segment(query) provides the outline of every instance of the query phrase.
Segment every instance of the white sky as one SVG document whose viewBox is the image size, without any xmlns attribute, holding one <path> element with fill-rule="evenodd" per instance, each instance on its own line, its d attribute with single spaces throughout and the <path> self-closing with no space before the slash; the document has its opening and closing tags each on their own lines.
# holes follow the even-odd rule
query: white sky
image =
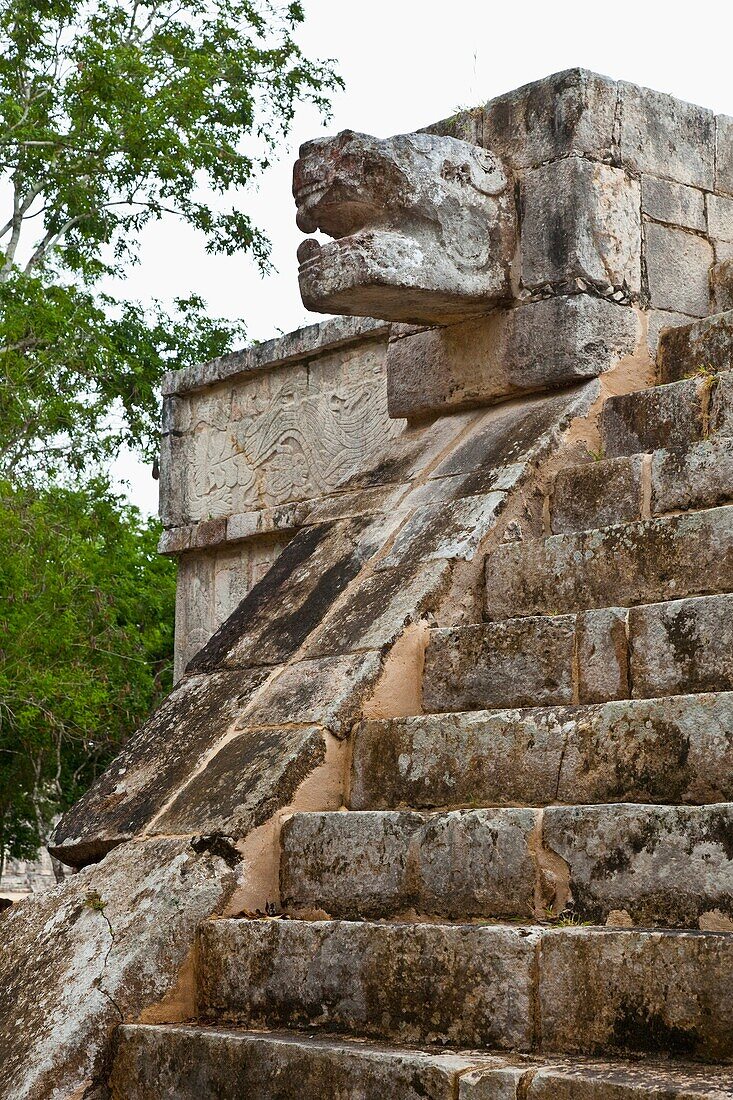
<svg viewBox="0 0 733 1100">
<path fill-rule="evenodd" d="M 729 3 L 653 0 L 604 2 L 556 0 L 491 3 L 485 0 L 360 0 L 306 0 L 306 23 L 298 38 L 309 57 L 334 57 L 347 87 L 333 101 L 333 117 L 325 131 L 314 111 L 302 110 L 279 163 L 269 170 L 245 208 L 271 239 L 276 273 L 263 280 L 247 257 L 207 256 L 201 238 L 172 219 L 151 228 L 145 236 L 141 262 L 120 289 L 126 295 L 144 300 L 154 296 L 167 301 L 195 290 L 206 299 L 213 314 L 245 319 L 250 338 L 261 340 L 320 319 L 304 310 L 298 294 L 295 252 L 301 236 L 296 228 L 290 187 L 292 163 L 302 140 L 348 127 L 381 136 L 417 129 L 552 72 L 578 66 L 654 88 L 733 115 L 732 13 Z M 130 499 L 147 512 L 157 509 L 157 483 L 130 455 L 118 462 L 117 473 L 129 482 Z"/>
</svg>

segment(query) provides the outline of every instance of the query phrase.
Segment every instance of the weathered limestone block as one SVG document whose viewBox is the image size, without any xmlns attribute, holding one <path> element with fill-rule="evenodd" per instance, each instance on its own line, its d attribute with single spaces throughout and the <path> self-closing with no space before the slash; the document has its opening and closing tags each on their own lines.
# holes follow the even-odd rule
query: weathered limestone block
<svg viewBox="0 0 733 1100">
<path fill-rule="evenodd" d="M 408 806 L 424 808 L 478 804 L 510 805 L 517 804 L 540 805 L 554 800 L 566 740 L 565 707 L 543 711 L 502 711 L 420 716 L 360 723 L 355 732 L 350 795 L 350 807 L 355 810 Z"/>
<path fill-rule="evenodd" d="M 637 699 L 733 689 L 733 596 L 725 594 L 624 607 L 599 608 L 570 615 L 529 616 L 484 624 L 431 630 L 425 655 L 423 685 L 423 708 L 430 713 L 569 704 L 587 704 L 627 698 L 631 692 Z"/>
<path fill-rule="evenodd" d="M 459 1100 L 728 1100 L 733 1081 L 729 1066 L 704 1067 L 675 1062 L 624 1061 L 600 1062 L 574 1058 L 565 1064 L 543 1065 L 539 1059 L 522 1067 L 513 1067 L 472 1070 L 460 1077 Z"/>
<path fill-rule="evenodd" d="M 627 613 L 625 609 L 612 607 L 587 611 L 577 615 L 576 631 L 577 696 L 580 703 L 601 703 L 612 700 L 628 698 L 630 692 L 628 663 Z"/>
<path fill-rule="evenodd" d="M 487 467 L 479 467 L 464 473 L 438 477 L 431 475 L 426 484 L 417 489 L 409 502 L 416 506 L 433 505 L 467 497 L 482 495 L 494 492 L 509 492 L 515 489 L 532 469 L 532 464 L 524 461 L 497 468 Z"/>
<path fill-rule="evenodd" d="M 677 516 L 665 517 L 575 534 L 555 535 L 543 540 L 502 545 L 486 557 L 486 612 L 490 620 L 555 613 L 563 614 L 591 607 L 626 606 L 725 591 L 733 574 L 733 509 L 722 507 Z"/>
<path fill-rule="evenodd" d="M 496 475 L 504 476 L 519 463 L 529 461 L 537 464 L 558 441 L 562 432 L 575 416 L 584 416 L 596 396 L 596 384 L 590 383 L 575 390 L 557 395 L 533 395 L 511 404 L 505 404 L 485 410 L 470 435 L 458 442 L 430 474 L 430 481 L 452 477 L 462 477 L 460 495 L 467 496 L 486 491 L 484 487 L 502 491 L 509 487 L 496 481 Z M 491 478 L 487 485 L 484 479 Z M 509 486 L 514 483 L 510 477 Z"/>
<path fill-rule="evenodd" d="M 518 231 L 511 181 L 501 162 L 489 151 L 454 138 L 412 133 L 383 140 L 345 130 L 336 137 L 306 142 L 295 165 L 293 191 L 298 209 L 297 224 L 306 234 L 320 230 L 335 240 L 323 245 L 310 238 L 298 250 L 301 296 L 306 307 L 317 311 L 377 317 L 401 321 L 444 321 L 452 317 L 484 311 L 494 302 L 509 298 L 509 271 Z"/>
<path fill-rule="evenodd" d="M 721 693 L 716 695 L 691 695 L 644 700 L 614 701 L 598 706 L 568 709 L 563 718 L 567 723 L 567 740 L 557 786 L 556 801 L 569 802 L 711 803 L 732 800 L 733 780 L 729 770 L 733 756 L 733 694 Z M 564 712 L 559 712 L 554 720 L 562 720 Z"/>
<path fill-rule="evenodd" d="M 716 118 L 716 165 L 715 190 L 733 196 L 733 117 L 719 114 Z"/>
<path fill-rule="evenodd" d="M 733 365 L 733 312 L 724 312 L 663 332 L 660 339 L 657 361 L 660 382 L 673 382 L 690 376 L 698 372 L 703 372 L 707 375 L 729 371 Z"/>
<path fill-rule="evenodd" d="M 159 1027 L 128 1025 L 121 1029 L 111 1080 L 112 1100 L 159 1100 L 163 1096 L 174 1096 L 180 1100 L 200 1100 L 211 1095 L 223 1100 L 290 1100 L 295 1094 L 303 1100 L 322 1100 L 326 1097 L 350 1097 L 371 1100 L 454 1100 L 457 1077 L 478 1064 L 500 1064 L 500 1059 L 444 1053 L 396 1050 L 353 1041 L 277 1034 L 247 1033 L 227 1029 L 184 1026 Z"/>
<path fill-rule="evenodd" d="M 714 261 L 713 248 L 706 239 L 684 230 L 662 225 L 649 221 L 645 229 L 645 256 L 651 305 L 655 308 L 684 313 L 694 316 L 707 316 L 710 308 L 709 273 Z"/>
<path fill-rule="evenodd" d="M 555 802 L 623 802 L 700 803 L 733 800 L 733 695 L 723 694 L 612 702 L 601 705 L 424 716 L 360 723 L 355 734 L 350 801 L 353 810 L 407 806 L 425 808 L 479 804 L 536 806 Z"/>
<path fill-rule="evenodd" d="M 603 527 L 617 523 L 634 521 L 641 518 L 641 483 L 642 461 L 640 454 L 629 457 L 624 456 L 561 469 L 556 476 L 551 499 L 551 528 L 553 535 Z"/>
<path fill-rule="evenodd" d="M 710 390 L 709 409 L 709 422 L 708 429 L 710 433 L 725 436 L 733 436 L 733 373 L 727 371 L 715 378 Z"/>
<path fill-rule="evenodd" d="M 485 495 L 478 495 L 438 504 L 418 506 L 399 530 L 389 551 L 375 563 L 375 571 L 386 571 L 398 566 L 415 569 L 422 563 L 446 560 L 471 560 L 484 537 L 495 526 L 497 518 L 504 508 L 507 498 L 505 493 L 491 492 Z"/>
<path fill-rule="evenodd" d="M 533 167 L 548 161 L 574 154 L 597 154 L 599 159 L 610 160 L 613 149 L 618 94 L 616 82 L 584 69 L 575 68 L 547 77 L 495 98 L 485 106 L 483 122 L 483 142 L 517 168 Z"/>
<path fill-rule="evenodd" d="M 411 419 L 447 409 L 489 404 L 507 396 L 566 385 L 592 378 L 616 365 L 622 359 L 633 354 L 638 339 L 638 320 L 634 310 L 599 298 L 582 294 L 517 305 L 514 309 L 498 311 L 487 317 L 391 340 L 387 358 L 389 415 Z"/>
<path fill-rule="evenodd" d="M 268 821 L 277 811 L 290 804 L 300 784 L 326 760 L 325 732 L 318 727 L 294 724 L 290 726 L 246 729 L 224 743 L 203 768 L 192 777 L 151 826 L 151 833 L 161 835 L 185 835 L 200 831 L 206 834 L 222 834 L 234 839 L 244 838 L 254 829 Z"/>
<path fill-rule="evenodd" d="M 733 499 L 733 439 L 729 436 L 707 439 L 684 451 L 656 451 L 652 457 L 651 478 L 651 509 L 653 514 L 682 510 L 711 507 Z"/>
<path fill-rule="evenodd" d="M 432 630 L 426 652 L 423 685 L 423 707 L 428 712 L 468 711 L 481 709 L 540 706 L 573 703 L 573 658 L 575 646 L 575 616 L 558 616 L 517 619 L 489 624 Z"/>
<path fill-rule="evenodd" d="M 582 69 L 571 69 L 535 82 L 492 100 L 484 109 L 482 138 L 484 144 L 517 168 L 531 167 L 574 154 L 629 167 L 637 175 L 645 173 L 707 190 L 713 190 L 715 159 L 715 119 L 711 112 L 659 92 L 610 79 Z M 719 176 L 722 180 L 720 153 L 732 144 L 727 131 L 718 127 Z M 733 188 L 721 188 L 733 194 Z"/>
<path fill-rule="evenodd" d="M 63 816 L 55 831 L 50 851 L 64 862 L 77 865 L 97 859 L 115 846 L 140 834 L 221 738 L 225 736 L 267 675 L 266 669 L 247 673 L 227 672 L 184 678 L 143 727 L 132 736 L 122 751 L 89 791 Z"/>
<path fill-rule="evenodd" d="M 303 659 L 286 666 L 253 701 L 237 722 L 238 728 L 320 724 L 337 737 L 346 737 L 360 716 L 363 703 L 376 682 L 383 667 L 385 653 L 380 649 L 335 656 Z"/>
<path fill-rule="evenodd" d="M 417 835 L 425 821 L 421 814 L 406 812 L 327 813 L 297 813 L 284 823 L 281 833 L 280 896 L 284 912 L 294 915 L 307 910 L 320 911 L 338 919 L 352 919 L 393 916 L 412 904 L 414 885 L 408 881 L 411 839 Z"/>
<path fill-rule="evenodd" d="M 713 190 L 715 155 L 715 120 L 712 111 L 682 101 L 663 93 L 624 82 L 618 82 L 621 109 L 620 118 L 619 150 L 621 162 L 639 172 L 660 176 L 707 190 Z"/>
<path fill-rule="evenodd" d="M 695 599 L 688 599 L 631 608 L 629 612 L 630 651 L 633 692 L 637 698 L 686 692 L 724 691 L 733 688 L 733 595 L 713 595 Z M 728 587 L 733 584 L 732 574 L 728 579 Z"/>
<path fill-rule="evenodd" d="M 647 346 L 651 362 L 657 362 L 661 333 L 669 328 L 682 327 L 690 324 L 691 318 L 681 313 L 652 309 L 647 312 Z M 711 270 L 711 292 L 714 301 L 715 289 L 714 276 L 715 266 Z M 660 379 L 665 382 L 673 379 Z"/>
<path fill-rule="evenodd" d="M 641 185 L 642 212 L 655 221 L 693 230 L 705 234 L 707 227 L 704 193 L 697 189 L 652 176 L 643 175 Z"/>
<path fill-rule="evenodd" d="M 581 919 L 603 924 L 613 911 L 624 911 L 635 924 L 695 928 L 703 914 L 714 912 L 719 920 L 728 920 L 733 932 L 733 805 L 727 804 L 701 807 L 625 805 L 550 807 L 544 813 L 542 830 L 543 844 L 567 862 L 573 910 Z"/>
<path fill-rule="evenodd" d="M 123 1020 L 136 1019 L 145 1008 L 158 1002 L 172 990 L 192 945 L 197 924 L 224 905 L 236 884 L 236 874 L 223 858 L 203 848 L 197 854 L 186 840 L 164 840 L 122 845 L 94 867 L 87 868 L 58 887 L 24 901 L 0 917 L 0 935 L 5 946 L 0 955 L 0 1046 L 3 1069 L 0 1096 L 5 1100 L 82 1096 L 103 1076 L 107 1046 L 114 1028 Z"/>
<path fill-rule="evenodd" d="M 540 1006 L 543 1049 L 555 1051 L 595 1053 L 599 1051 L 657 1052 L 708 1061 L 727 1061 L 733 1054 L 733 936 L 727 933 L 595 930 L 577 927 L 544 933 L 540 969 Z"/>
<path fill-rule="evenodd" d="M 729 258 L 722 259 L 712 266 L 710 273 L 710 284 L 712 301 L 711 312 L 715 314 L 730 311 L 733 307 L 733 259 Z"/>
<path fill-rule="evenodd" d="M 706 410 L 710 384 L 705 378 L 691 379 L 609 398 L 601 410 L 600 425 L 603 453 L 607 458 L 661 449 L 671 450 L 689 447 L 704 437 L 706 428 Z"/>
<path fill-rule="evenodd" d="M 523 285 L 531 290 L 559 284 L 570 288 L 578 278 L 607 292 L 619 289 L 625 296 L 638 295 L 641 289 L 641 200 L 639 183 L 620 169 L 576 157 L 572 157 L 526 172 L 522 182 L 521 275 Z"/>
<path fill-rule="evenodd" d="M 716 241 L 733 242 L 733 198 L 728 198 L 710 193 L 707 197 L 707 210 L 709 233 L 711 238 Z"/>
<path fill-rule="evenodd" d="M 321 910 L 339 919 L 384 918 L 411 911 L 428 916 L 466 920 L 474 917 L 531 919 L 534 914 L 535 865 L 531 852 L 531 840 L 538 821 L 538 810 L 513 808 L 468 810 L 427 816 L 411 812 L 367 812 L 295 814 L 282 828 L 281 903 L 288 913 Z"/>
<path fill-rule="evenodd" d="M 414 623 L 435 609 L 447 590 L 451 575 L 450 563 L 445 559 L 432 562 L 409 562 L 380 571 L 365 580 L 356 589 L 345 593 L 343 598 L 324 618 L 323 622 L 306 644 L 305 655 L 311 657 L 341 654 L 362 648 L 378 650 L 393 643 L 406 625 Z"/>
<path fill-rule="evenodd" d="M 532 1034 L 531 986 L 536 932 L 506 927 L 426 924 L 378 924 L 331 921 L 217 921 L 203 924 L 200 937 L 199 1004 L 203 1017 L 234 1021 L 252 1027 L 314 1028 L 396 1040 L 403 1044 L 428 1042 L 475 1047 L 528 1050 Z"/>
</svg>

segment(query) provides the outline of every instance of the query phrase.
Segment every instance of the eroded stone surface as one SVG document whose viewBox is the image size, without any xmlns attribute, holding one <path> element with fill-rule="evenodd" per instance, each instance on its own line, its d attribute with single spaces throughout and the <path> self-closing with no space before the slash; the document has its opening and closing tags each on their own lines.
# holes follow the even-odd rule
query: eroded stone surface
<svg viewBox="0 0 733 1100">
<path fill-rule="evenodd" d="M 294 725 L 285 728 L 245 729 L 227 741 L 182 790 L 153 825 L 153 832 L 159 834 L 220 833 L 235 839 L 241 838 L 271 818 L 274 813 L 291 802 L 298 787 L 325 759 L 324 733 L 319 727 Z"/>
<path fill-rule="evenodd" d="M 257 921 L 211 921 L 201 927 L 200 1008 L 205 1018 L 236 1021 L 253 1027 L 280 1026 L 329 1030 L 397 1040 L 402 1043 L 431 1042 L 526 1050 L 531 1042 L 531 975 L 536 934 L 520 928 L 426 924 L 398 925 L 343 922 Z"/>
<path fill-rule="evenodd" d="M 634 352 L 638 335 L 638 317 L 631 308 L 588 295 L 579 294 L 516 305 L 514 309 L 498 311 L 488 317 L 418 333 L 390 341 L 388 353 L 388 402 L 391 416 L 412 418 L 448 409 L 488 404 L 507 396 L 568 385 L 597 376 Z"/>
<path fill-rule="evenodd" d="M 285 826 L 282 834 L 281 901 L 285 912 L 323 910 L 337 918 L 388 917 L 411 911 L 430 916 L 460 919 L 477 917 L 531 919 L 534 914 L 535 865 L 531 853 L 531 837 L 539 819 L 537 810 L 512 808 L 468 810 L 427 816 L 412 812 L 367 812 L 296 814 Z"/>
<path fill-rule="evenodd" d="M 558 534 L 607 526 L 611 524 L 641 519 L 641 455 L 625 456 L 561 469 L 556 476 L 552 496 L 552 534 Z"/>
<path fill-rule="evenodd" d="M 489 151 L 455 138 L 424 133 L 381 139 L 345 130 L 335 137 L 311 141 L 302 146 L 294 171 L 293 191 L 298 209 L 298 227 L 307 234 L 320 230 L 335 240 L 322 246 L 313 239 L 301 243 L 298 253 L 301 295 L 307 308 L 322 312 L 380 317 L 400 321 L 437 321 L 481 311 L 509 296 L 509 271 L 518 229 L 510 179 L 500 160 Z"/>
<path fill-rule="evenodd" d="M 236 883 L 235 873 L 221 857 L 203 849 L 199 855 L 184 840 L 162 840 L 126 844 L 108 855 L 101 864 L 86 869 L 60 886 L 21 903 L 0 918 L 0 935 L 10 947 L 0 952 L 0 1048 L 4 1057 L 0 1096 L 7 1100 L 81 1096 L 103 1072 L 107 1045 L 114 1028 L 123 1020 L 135 1019 L 144 1008 L 161 1000 L 174 985 L 193 942 L 197 924 L 225 903 Z"/>
<path fill-rule="evenodd" d="M 483 140 L 488 146 L 507 158 L 516 167 L 529 167 L 572 154 L 597 153 L 600 159 L 610 159 L 614 138 L 614 121 L 617 109 L 617 86 L 613 81 L 584 69 L 575 68 L 547 77 L 495 98 L 485 106 L 483 122 Z"/>
<path fill-rule="evenodd" d="M 449 562 L 444 560 L 430 563 L 409 563 L 380 571 L 363 581 L 354 591 L 348 592 L 336 607 L 326 617 L 322 625 L 308 642 L 305 651 L 308 656 L 321 656 L 348 652 L 360 649 L 378 649 L 393 643 L 406 624 L 417 621 L 435 608 L 447 589 L 451 574 Z"/>
<path fill-rule="evenodd" d="M 576 625 L 576 643 L 577 695 L 580 703 L 601 703 L 611 700 L 628 698 L 630 693 L 628 661 L 627 614 L 623 608 L 604 608 L 585 612 L 578 615 Z"/>
<path fill-rule="evenodd" d="M 376 553 L 388 535 L 394 519 L 375 517 L 371 519 L 344 520 L 334 524 L 322 524 L 305 529 L 294 538 L 265 576 L 251 591 L 205 647 L 192 661 L 189 670 L 193 672 L 222 668 L 250 667 L 279 664 L 290 658 L 321 621 L 367 560 Z"/>
<path fill-rule="evenodd" d="M 429 1053 L 376 1047 L 371 1044 L 276 1033 L 246 1033 L 219 1028 L 126 1026 L 122 1029 L 112 1073 L 112 1100 L 158 1100 L 165 1094 L 184 1100 L 197 1100 L 214 1095 L 221 1100 L 290 1100 L 296 1094 L 304 1100 L 322 1100 L 326 1097 L 350 1097 L 371 1100 L 454 1100 L 457 1075 L 478 1064 L 499 1064 L 500 1059 L 448 1053 Z"/>
<path fill-rule="evenodd" d="M 54 833 L 52 851 L 65 863 L 81 864 L 97 858 L 116 845 L 139 834 L 187 779 L 212 748 L 233 725 L 267 675 L 265 669 L 249 672 L 227 672 L 188 677 L 179 684 L 142 728 L 132 736 L 123 750 L 86 794 L 63 816 Z"/>
<path fill-rule="evenodd" d="M 384 571 L 399 566 L 409 570 L 431 562 L 445 560 L 472 560 L 482 540 L 494 526 L 506 502 L 506 493 L 491 492 L 485 495 L 478 495 L 438 504 L 420 506 L 412 513 L 397 533 L 393 544 L 387 553 L 375 565 L 375 571 Z"/>
<path fill-rule="evenodd" d="M 629 612 L 629 629 L 633 694 L 638 697 L 685 692 L 727 691 L 733 686 L 733 595 L 716 595 L 632 608 Z"/>
<path fill-rule="evenodd" d="M 709 232 L 712 239 L 727 242 L 733 242 L 733 199 L 710 193 L 707 197 L 707 208 Z"/>
<path fill-rule="evenodd" d="M 684 230 L 649 222 L 645 231 L 647 273 L 651 303 L 654 308 L 680 312 L 695 316 L 706 316 L 710 308 L 709 273 L 714 260 L 713 249 L 707 239 Z"/>
<path fill-rule="evenodd" d="M 715 157 L 715 120 L 712 111 L 681 101 L 667 94 L 621 81 L 618 85 L 620 112 L 619 154 L 622 162 L 639 172 L 646 172 L 707 190 L 713 190 Z"/>
<path fill-rule="evenodd" d="M 568 612 L 585 608 L 655 602 L 691 595 L 703 595 L 727 589 L 733 569 L 733 510 L 724 507 L 579 533 L 501 546 L 487 556 L 486 612 L 491 621 L 516 616 Z"/>
<path fill-rule="evenodd" d="M 492 624 L 432 630 L 426 654 L 423 684 L 423 707 L 430 712 L 467 711 L 495 707 L 525 707 L 572 703 L 573 699 L 573 681 L 572 670 L 575 641 L 575 620 L 573 616 L 559 616 L 518 619 Z"/>
<path fill-rule="evenodd" d="M 733 992 L 733 937 L 730 933 L 619 931 L 578 928 L 546 932 L 542 941 L 540 971 L 540 1006 L 543 1047 L 548 1050 L 595 1053 L 600 1050 L 659 1053 L 711 1061 L 726 1061 L 733 1055 L 733 1014 L 730 1003 Z"/>
<path fill-rule="evenodd" d="M 431 480 L 462 476 L 461 495 L 468 496 L 480 488 L 482 476 L 489 470 L 493 479 L 498 471 L 504 471 L 529 458 L 536 462 L 544 457 L 574 416 L 581 416 L 596 397 L 596 383 L 590 383 L 565 393 L 551 396 L 531 396 L 521 402 L 489 409 L 477 420 L 471 433 L 457 443 L 431 473 Z M 499 490 L 502 485 L 491 486 Z"/>
<path fill-rule="evenodd" d="M 601 412 L 600 423 L 603 456 L 609 458 L 657 450 L 686 448 L 702 439 L 705 432 L 705 415 L 710 386 L 706 379 L 698 378 L 613 397 L 606 401 Z"/>
<path fill-rule="evenodd" d="M 648 700 L 616 701 L 601 705 L 447 715 L 429 715 L 361 723 L 355 735 L 350 806 L 355 809 L 513 804 L 540 805 L 556 802 L 623 802 L 700 803 L 733 800 L 733 697 L 727 693 Z"/>
<path fill-rule="evenodd" d="M 733 499 L 733 437 L 713 437 L 699 443 L 685 451 L 658 451 L 653 455 L 651 470 L 651 508 L 653 514 L 697 508 L 707 508 Z"/>
<path fill-rule="evenodd" d="M 728 371 L 733 365 L 733 312 L 728 311 L 664 331 L 660 337 L 657 361 L 660 382 L 667 383 L 686 378 L 698 372 L 709 374 Z"/>
<path fill-rule="evenodd" d="M 577 1058 L 548 1065 L 539 1058 L 522 1066 L 470 1070 L 460 1078 L 459 1100 L 727 1100 L 733 1087 L 733 1080 L 729 1066 L 701 1067 L 678 1062 L 592 1061 Z"/>
<path fill-rule="evenodd" d="M 577 278 L 607 291 L 620 289 L 626 297 L 641 291 L 641 202 L 639 182 L 620 169 L 576 157 L 571 157 L 525 172 L 522 184 L 521 260 L 523 285 L 531 289 L 560 285 L 570 287 Z"/>
<path fill-rule="evenodd" d="M 642 212 L 656 221 L 694 230 L 705 234 L 707 228 L 705 204 L 705 197 L 702 191 L 653 176 L 644 175 L 641 182 Z"/>
<path fill-rule="evenodd" d="M 733 918 L 733 804 L 700 807 L 619 805 L 549 807 L 543 815 L 543 843 L 567 862 L 573 910 L 581 919 L 603 924 L 613 911 L 625 911 L 635 924 L 695 928 L 704 913 L 714 911 L 722 918 Z"/>
</svg>

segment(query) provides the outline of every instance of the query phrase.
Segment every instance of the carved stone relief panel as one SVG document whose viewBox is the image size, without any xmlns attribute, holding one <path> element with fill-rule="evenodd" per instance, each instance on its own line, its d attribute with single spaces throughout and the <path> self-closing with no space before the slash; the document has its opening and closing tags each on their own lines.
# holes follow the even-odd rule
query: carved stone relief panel
<svg viewBox="0 0 733 1100">
<path fill-rule="evenodd" d="M 378 456 L 388 439 L 400 431 L 403 423 L 388 418 L 386 390 L 386 342 L 369 340 L 359 347 L 339 350 L 310 361 L 245 378 L 185 398 L 181 415 L 187 430 L 174 438 L 173 465 L 185 470 L 184 480 L 175 484 L 180 499 L 167 511 L 166 522 L 175 525 L 313 499 L 327 495 L 345 478 Z"/>
</svg>

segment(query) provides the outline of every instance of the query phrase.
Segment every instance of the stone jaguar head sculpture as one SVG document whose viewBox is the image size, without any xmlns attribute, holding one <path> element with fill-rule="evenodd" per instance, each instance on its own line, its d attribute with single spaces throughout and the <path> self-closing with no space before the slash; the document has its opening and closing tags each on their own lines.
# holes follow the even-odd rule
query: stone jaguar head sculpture
<svg viewBox="0 0 733 1100">
<path fill-rule="evenodd" d="M 346 130 L 335 137 L 309 142 L 302 146 L 294 171 L 293 191 L 297 207 L 297 225 L 305 233 L 321 232 L 334 239 L 323 244 L 310 237 L 298 248 L 300 290 L 305 307 L 318 312 L 377 317 L 394 321 L 438 322 L 482 312 L 511 296 L 509 276 L 517 238 L 517 221 L 512 182 L 502 163 L 490 151 L 454 138 L 418 133 L 383 139 Z"/>
</svg>

